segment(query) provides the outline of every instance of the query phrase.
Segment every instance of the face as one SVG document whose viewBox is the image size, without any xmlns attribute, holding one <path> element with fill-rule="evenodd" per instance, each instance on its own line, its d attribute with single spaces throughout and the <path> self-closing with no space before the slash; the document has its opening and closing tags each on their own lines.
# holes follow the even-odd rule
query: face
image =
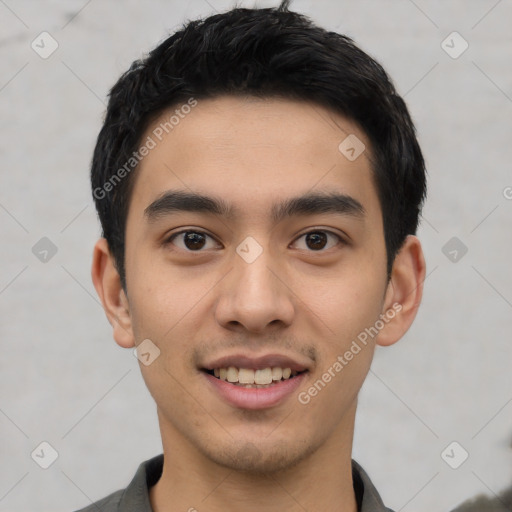
<svg viewBox="0 0 512 512">
<path fill-rule="evenodd" d="M 200 101 L 167 133 L 157 128 L 173 114 L 168 111 L 150 126 L 142 141 L 152 138 L 156 144 L 142 160 L 137 171 L 128 212 L 125 249 L 127 313 L 123 346 L 149 341 L 151 364 L 141 364 L 142 375 L 157 405 L 163 442 L 192 449 L 204 460 L 240 470 L 268 472 L 294 466 L 307 457 L 340 443 L 351 443 L 357 394 L 369 369 L 376 338 L 367 335 L 363 345 L 362 334 L 380 322 L 393 303 L 386 277 L 386 254 L 381 211 L 369 161 L 371 145 L 363 132 L 352 122 L 315 104 L 279 99 L 220 97 Z M 351 133 L 367 146 L 358 159 L 347 158 L 338 146 Z M 267 383 L 248 388 L 237 381 Z"/>
</svg>

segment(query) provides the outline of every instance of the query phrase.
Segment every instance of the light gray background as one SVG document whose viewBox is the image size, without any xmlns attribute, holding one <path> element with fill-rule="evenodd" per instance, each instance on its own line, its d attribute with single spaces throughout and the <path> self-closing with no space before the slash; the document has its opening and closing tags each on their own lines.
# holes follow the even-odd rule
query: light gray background
<svg viewBox="0 0 512 512">
<path fill-rule="evenodd" d="M 117 347 L 90 279 L 91 250 L 100 232 L 88 184 L 89 163 L 110 87 L 131 62 L 150 49 L 186 20 L 231 8 L 232 1 L 217 0 L 126 2 L 107 0 L 30 1 L 0 0 L 0 123 L 0 215 L 2 242 L 0 261 L 0 511 L 71 511 L 128 484 L 140 462 L 162 451 L 155 408 L 131 351 Z M 512 273 L 512 201 L 504 197 L 512 184 L 512 2 L 505 0 L 438 1 L 432 0 L 311 1 L 295 0 L 291 6 L 326 27 L 348 35 L 386 67 L 412 112 L 429 169 L 429 194 L 420 231 L 428 266 L 423 305 L 413 327 L 397 345 L 377 350 L 372 370 L 361 392 L 353 455 L 367 470 L 388 505 L 397 511 L 442 512 L 479 493 L 492 496 L 511 484 L 512 394 Z M 457 470 L 447 466 L 440 453 L 454 440 L 469 452 L 469 457 Z M 29 455 L 44 440 L 58 450 L 58 459 L 45 471 Z M 458 31 L 470 46 L 457 60 L 450 57 L 440 45 L 452 31 Z M 42 59 L 30 46 L 42 31 L 48 31 L 60 45 L 48 59 Z M 40 262 L 31 249 L 45 235 L 59 250 L 47 263 Z M 441 250 L 454 235 L 468 247 L 468 253 L 455 264 Z M 277 1 L 256 3 L 260 6 L 277 5 Z"/>
</svg>

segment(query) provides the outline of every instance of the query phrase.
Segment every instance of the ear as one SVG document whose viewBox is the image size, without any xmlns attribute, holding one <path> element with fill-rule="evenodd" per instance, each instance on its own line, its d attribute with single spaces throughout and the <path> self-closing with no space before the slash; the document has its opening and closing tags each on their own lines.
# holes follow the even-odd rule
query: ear
<svg viewBox="0 0 512 512">
<path fill-rule="evenodd" d="M 417 313 L 422 298 L 426 269 L 424 257 L 420 241 L 415 235 L 408 235 L 393 264 L 391 277 L 386 290 L 382 314 L 387 321 L 384 327 L 379 333 L 376 339 L 377 345 L 388 346 L 393 344 L 403 337 L 411 325 Z"/>
<path fill-rule="evenodd" d="M 129 348 L 135 346 L 128 300 L 121 284 L 120 276 L 115 266 L 114 258 L 111 253 L 106 238 L 100 238 L 94 247 L 93 260 L 91 274 L 93 283 L 100 298 L 108 320 L 113 328 L 113 336 L 116 342 L 123 348 Z"/>
</svg>

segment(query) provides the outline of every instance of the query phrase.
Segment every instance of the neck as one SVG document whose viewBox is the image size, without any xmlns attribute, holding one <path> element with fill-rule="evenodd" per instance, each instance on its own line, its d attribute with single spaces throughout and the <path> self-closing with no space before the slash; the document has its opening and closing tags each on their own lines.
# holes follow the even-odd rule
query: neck
<svg viewBox="0 0 512 512">
<path fill-rule="evenodd" d="M 244 512 L 259 512 L 263 510 L 280 510 L 288 512 L 303 512 L 307 510 L 334 510 L 342 512 L 358 512 L 352 479 L 351 458 L 355 405 L 348 418 L 340 423 L 337 429 L 315 450 L 293 466 L 283 470 L 262 474 L 246 473 L 217 464 L 200 451 L 159 416 L 164 452 L 164 464 L 161 478 L 150 490 L 150 500 L 154 512 L 182 512 L 186 511 L 233 512 L 243 508 Z"/>
</svg>

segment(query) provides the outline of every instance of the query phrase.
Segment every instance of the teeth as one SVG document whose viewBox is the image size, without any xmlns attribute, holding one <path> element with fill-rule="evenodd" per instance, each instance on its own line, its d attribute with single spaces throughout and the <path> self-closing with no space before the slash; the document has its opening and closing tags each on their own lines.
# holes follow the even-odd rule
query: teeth
<svg viewBox="0 0 512 512">
<path fill-rule="evenodd" d="M 297 375 L 297 371 L 293 371 L 289 368 L 273 367 L 274 368 L 268 367 L 264 369 L 259 369 L 255 370 L 248 368 L 238 368 L 231 366 L 227 368 L 215 368 L 213 372 L 216 377 L 228 382 L 245 386 L 246 387 L 267 387 L 273 383 L 283 379 L 286 380 L 293 376 Z"/>
<path fill-rule="evenodd" d="M 237 382 L 238 382 L 238 372 L 237 368 L 233 367 L 228 367 L 227 372 L 227 381 L 232 383 Z"/>
<path fill-rule="evenodd" d="M 271 384 L 273 380 L 272 375 L 272 369 L 270 368 L 266 368 L 261 370 L 256 370 L 254 373 L 254 383 L 262 385 L 267 384 Z"/>
<path fill-rule="evenodd" d="M 283 372 L 282 368 L 278 367 L 274 367 L 276 368 L 272 368 L 272 379 L 275 381 L 281 380 L 282 376 L 283 376 Z"/>
<path fill-rule="evenodd" d="M 238 382 L 242 384 L 254 384 L 255 382 L 255 372 L 251 369 L 240 368 L 238 371 Z M 263 382 L 256 382 L 259 384 L 263 384 Z"/>
</svg>

